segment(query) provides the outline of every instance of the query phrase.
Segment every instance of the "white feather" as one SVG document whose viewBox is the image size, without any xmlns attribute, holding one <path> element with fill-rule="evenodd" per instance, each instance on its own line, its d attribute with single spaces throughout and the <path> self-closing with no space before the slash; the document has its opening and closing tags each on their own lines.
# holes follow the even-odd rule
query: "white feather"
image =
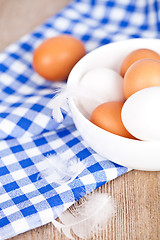
<svg viewBox="0 0 160 240">
<path fill-rule="evenodd" d="M 52 108 L 52 115 L 54 120 L 59 123 L 63 121 L 63 117 L 62 113 L 61 108 L 65 106 L 63 105 L 66 105 L 66 103 L 68 95 L 67 87 L 65 86 L 60 88 L 55 91 L 55 95 L 52 99 L 50 103 L 50 104 Z"/>
<path fill-rule="evenodd" d="M 63 109 L 69 112 L 68 99 L 70 97 L 71 97 L 75 99 L 76 101 L 80 106 L 84 112 L 84 113 L 87 117 L 88 113 L 84 110 L 84 107 L 81 102 L 81 100 L 82 98 L 84 103 L 85 101 L 85 105 L 92 105 L 92 109 L 94 105 L 95 106 L 96 106 L 103 102 L 102 101 L 101 96 L 96 96 L 96 99 L 95 97 L 95 93 L 91 90 L 80 86 L 75 86 L 72 88 L 68 88 L 67 85 L 60 87 L 56 90 L 55 91 L 55 96 L 51 99 L 50 104 L 51 109 L 52 107 L 52 114 L 53 118 L 57 123 L 61 123 L 63 120 L 62 108 Z"/>
<path fill-rule="evenodd" d="M 43 160 L 39 166 L 40 176 L 45 178 L 50 177 L 50 180 L 58 184 L 60 184 L 68 182 L 70 180 L 72 180 L 78 176 L 78 174 L 84 170 L 84 166 L 83 164 L 78 158 L 74 157 L 66 159 L 67 158 L 63 158 L 59 155 L 53 154 L 54 155 L 49 155 L 43 159 Z"/>
<path fill-rule="evenodd" d="M 113 215 L 115 211 L 115 207 L 113 199 L 110 197 L 105 193 L 93 193 L 84 198 L 81 204 L 78 204 L 78 202 L 71 208 L 65 212 L 59 217 L 62 223 L 58 223 L 58 230 L 63 232 L 68 238 L 73 239 L 74 239 L 71 233 L 73 231 L 74 234 L 79 237 L 85 239 L 94 234 L 106 228 L 107 223 L 108 221 Z M 57 221 L 53 219 L 52 223 L 53 223 L 56 228 L 57 226 Z"/>
</svg>

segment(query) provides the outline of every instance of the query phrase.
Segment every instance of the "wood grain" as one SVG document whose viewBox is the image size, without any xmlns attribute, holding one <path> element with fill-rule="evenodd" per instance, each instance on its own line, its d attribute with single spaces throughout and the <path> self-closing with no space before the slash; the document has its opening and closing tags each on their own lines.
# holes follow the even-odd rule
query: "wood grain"
<svg viewBox="0 0 160 240">
<path fill-rule="evenodd" d="M 61 9 L 67 5 L 72 0 L 17 0 L 0 0 L 0 50 L 2 50 L 8 45 L 13 42 L 17 41 L 20 37 L 27 33 L 31 31 L 36 27 L 41 24 L 49 17 L 56 13 Z"/>
<path fill-rule="evenodd" d="M 146 172 L 134 170 L 104 185 L 95 191 L 106 192 L 114 197 L 117 207 L 116 213 L 111 222 L 107 225 L 105 230 L 99 235 L 97 234 L 89 239 L 96 240 L 156 240 L 160 240 L 160 176 L 160 172 Z M 2 50 L 11 43 L 17 40 L 23 35 L 29 32 L 67 4 L 71 0 L 0 0 L 0 50 Z M 68 240 L 63 234 L 60 234 L 50 223 L 46 225 L 19 235 L 10 239 L 11 240 Z"/>
</svg>

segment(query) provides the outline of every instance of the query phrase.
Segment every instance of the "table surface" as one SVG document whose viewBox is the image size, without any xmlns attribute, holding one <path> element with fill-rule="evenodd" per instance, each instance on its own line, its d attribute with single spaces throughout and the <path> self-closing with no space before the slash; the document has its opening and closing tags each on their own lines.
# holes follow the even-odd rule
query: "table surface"
<svg viewBox="0 0 160 240">
<path fill-rule="evenodd" d="M 134 239 L 143 240 L 156 240 L 160 239 L 160 224 L 159 219 L 160 207 L 160 172 L 146 172 L 133 170 L 104 185 L 95 191 L 105 192 L 114 197 L 117 207 L 116 214 L 103 232 L 99 235 L 97 234 L 89 239 L 112 240 L 130 240 Z M 25 0 L 21 1 L 17 0 L 0 0 L 0 50 L 2 50 L 11 43 L 17 41 L 20 37 L 29 32 L 42 23 L 49 17 L 56 13 L 70 2 L 70 0 Z M 9 240 L 40 240 L 44 239 L 51 240 L 68 240 L 65 236 L 57 231 L 51 223 L 19 235 Z"/>
</svg>

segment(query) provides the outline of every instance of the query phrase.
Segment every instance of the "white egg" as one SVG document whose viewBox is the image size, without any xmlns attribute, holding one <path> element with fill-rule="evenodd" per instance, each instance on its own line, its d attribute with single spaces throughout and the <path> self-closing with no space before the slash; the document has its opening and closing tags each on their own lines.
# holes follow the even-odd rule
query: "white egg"
<svg viewBox="0 0 160 240">
<path fill-rule="evenodd" d="M 123 123 L 126 128 L 132 135 L 141 140 L 155 141 L 160 140 L 160 87 L 151 87 L 140 90 L 129 97 L 123 105 L 121 115 Z"/>
<path fill-rule="evenodd" d="M 79 85 L 79 91 L 83 93 L 80 98 L 79 101 L 80 106 L 81 104 L 81 110 L 83 107 L 83 111 L 84 115 L 88 117 L 96 107 L 102 103 L 109 101 L 124 101 L 123 86 L 123 80 L 121 76 L 116 72 L 111 69 L 104 67 L 99 67 L 101 68 L 96 68 L 87 72 L 81 79 Z"/>
</svg>

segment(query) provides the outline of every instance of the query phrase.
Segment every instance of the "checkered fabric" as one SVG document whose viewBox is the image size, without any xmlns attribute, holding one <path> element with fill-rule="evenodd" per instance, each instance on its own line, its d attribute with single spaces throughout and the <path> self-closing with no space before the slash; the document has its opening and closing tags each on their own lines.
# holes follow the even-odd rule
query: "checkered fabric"
<svg viewBox="0 0 160 240">
<path fill-rule="evenodd" d="M 83 41 L 88 52 L 100 46 L 113 41 L 117 41 L 130 38 L 160 38 L 160 0 L 75 0 L 56 15 L 52 17 L 32 32 L 10 46 L 0 54 L 0 135 L 0 155 L 1 159 L 0 164 L 0 239 L 5 239 L 47 223 L 61 214 L 67 208 L 80 198 L 82 191 L 84 195 L 92 191 L 107 182 L 121 175 L 129 170 L 99 156 L 86 144 L 75 127 L 71 117 L 66 112 L 64 120 L 61 124 L 57 124 L 52 117 L 52 110 L 50 101 L 53 97 L 55 88 L 57 88 L 57 84 L 49 82 L 39 76 L 35 72 L 32 68 L 32 58 L 33 50 L 45 39 L 63 33 L 71 34 Z M 56 154 L 66 157 L 76 157 L 85 163 L 85 168 L 76 179 L 65 184 L 59 185 L 45 178 L 39 177 L 39 167 L 47 154 Z"/>
</svg>

